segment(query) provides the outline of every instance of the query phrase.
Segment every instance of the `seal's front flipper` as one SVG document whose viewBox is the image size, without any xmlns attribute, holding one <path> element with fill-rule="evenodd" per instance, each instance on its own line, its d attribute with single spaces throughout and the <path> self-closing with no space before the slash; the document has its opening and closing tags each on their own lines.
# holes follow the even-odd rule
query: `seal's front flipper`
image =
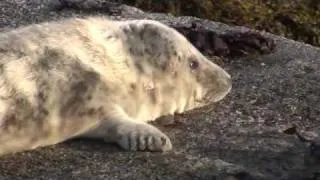
<svg viewBox="0 0 320 180">
<path fill-rule="evenodd" d="M 133 122 L 127 121 L 129 122 L 123 122 L 118 125 L 118 126 L 115 130 L 115 139 L 114 139 L 122 148 L 133 151 L 139 150 L 142 151 L 169 151 L 172 149 L 172 145 L 170 140 L 165 134 L 155 127 L 149 124 L 145 123 L 139 123 Z"/>
<path fill-rule="evenodd" d="M 127 116 L 125 112 L 121 111 L 116 111 L 102 122 L 99 126 L 81 135 L 81 137 L 94 138 L 104 139 L 107 142 L 113 143 L 117 143 L 121 147 L 127 150 L 134 151 L 168 151 L 172 150 L 172 144 L 170 139 L 162 132 L 157 128 L 145 122 L 138 121 L 131 118 Z"/>
</svg>

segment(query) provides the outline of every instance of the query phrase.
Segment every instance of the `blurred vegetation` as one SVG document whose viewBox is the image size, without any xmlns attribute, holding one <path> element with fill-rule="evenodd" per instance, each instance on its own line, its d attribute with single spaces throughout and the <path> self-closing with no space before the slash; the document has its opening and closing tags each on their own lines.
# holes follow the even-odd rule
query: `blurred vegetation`
<svg viewBox="0 0 320 180">
<path fill-rule="evenodd" d="M 260 30 L 264 30 L 271 33 L 284 36 L 296 40 L 311 44 L 316 46 L 320 46 L 320 0 L 249 0 L 124 0 L 124 3 L 143 9 L 144 11 L 170 13 L 174 15 L 178 15 L 194 16 L 221 22 L 231 25 L 239 25 Z"/>
</svg>

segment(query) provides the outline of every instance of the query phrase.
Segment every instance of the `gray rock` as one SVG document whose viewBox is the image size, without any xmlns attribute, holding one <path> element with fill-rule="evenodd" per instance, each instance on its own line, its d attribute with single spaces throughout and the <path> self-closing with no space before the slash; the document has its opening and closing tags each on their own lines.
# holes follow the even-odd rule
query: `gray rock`
<svg viewBox="0 0 320 180">
<path fill-rule="evenodd" d="M 0 162 L 0 179 L 158 179 L 203 179 L 270 179 L 319 179 L 320 169 L 320 164 L 315 155 L 319 150 L 310 153 L 310 144 L 303 142 L 293 134 L 283 133 L 289 128 L 295 125 L 299 131 L 305 131 L 317 133 L 317 129 L 320 125 L 320 49 L 312 46 L 267 33 L 262 33 L 265 37 L 273 39 L 276 45 L 275 51 L 269 54 L 251 56 L 251 55 L 225 59 L 219 62 L 233 77 L 233 91 L 228 97 L 218 104 L 192 111 L 175 117 L 180 123 L 174 126 L 155 124 L 171 137 L 174 147 L 174 151 L 166 153 L 126 152 L 115 146 L 96 141 L 82 140 L 76 140 L 27 152 L 1 157 Z M 195 21 L 218 35 L 222 35 L 228 32 L 246 32 L 250 29 L 242 27 L 233 27 L 221 23 L 190 17 L 175 17 L 170 15 L 155 13 L 146 13 L 138 9 L 124 5 L 118 5 L 117 2 L 86 0 L 65 0 L 61 1 L 53 0 L 0 0 L 0 27 L 2 31 L 27 24 L 59 19 L 72 16 L 83 16 L 97 14 L 109 16 L 114 19 L 152 19 L 160 21 L 174 27 L 180 25 L 190 25 Z"/>
</svg>

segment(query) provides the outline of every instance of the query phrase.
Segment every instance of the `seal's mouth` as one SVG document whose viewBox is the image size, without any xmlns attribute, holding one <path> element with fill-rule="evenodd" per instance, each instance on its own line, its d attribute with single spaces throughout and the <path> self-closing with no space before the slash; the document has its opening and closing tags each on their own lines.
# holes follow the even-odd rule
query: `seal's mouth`
<svg viewBox="0 0 320 180">
<path fill-rule="evenodd" d="M 228 95 L 231 90 L 231 85 L 227 90 L 219 93 L 214 92 L 210 92 L 210 91 L 205 94 L 202 99 L 196 99 L 196 102 L 204 104 L 207 104 L 216 103 L 220 101 Z"/>
<path fill-rule="evenodd" d="M 203 99 L 196 99 L 194 100 L 196 103 L 203 104 L 204 104 L 205 100 Z"/>
<path fill-rule="evenodd" d="M 195 91 L 197 92 L 193 94 L 194 103 L 196 103 L 196 106 L 200 106 L 209 105 L 213 103 L 216 103 L 220 101 L 226 97 L 230 92 L 232 88 L 232 86 L 229 80 L 227 80 L 221 87 L 217 88 L 211 88 L 213 87 L 205 88 L 199 88 L 202 90 Z"/>
</svg>

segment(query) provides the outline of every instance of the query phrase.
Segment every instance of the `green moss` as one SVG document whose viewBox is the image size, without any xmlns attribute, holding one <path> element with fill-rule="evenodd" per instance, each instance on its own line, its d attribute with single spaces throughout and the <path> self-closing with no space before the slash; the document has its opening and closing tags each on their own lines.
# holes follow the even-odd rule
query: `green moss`
<svg viewBox="0 0 320 180">
<path fill-rule="evenodd" d="M 277 0 L 123 0 L 128 4 L 138 7 L 146 11 L 170 13 L 177 15 L 185 15 L 208 19 L 221 22 L 232 25 L 238 25 L 245 26 L 259 30 L 263 30 L 290 38 L 296 40 L 305 42 L 313 45 L 320 46 L 320 0 L 293 0 L 289 1 Z"/>
</svg>

